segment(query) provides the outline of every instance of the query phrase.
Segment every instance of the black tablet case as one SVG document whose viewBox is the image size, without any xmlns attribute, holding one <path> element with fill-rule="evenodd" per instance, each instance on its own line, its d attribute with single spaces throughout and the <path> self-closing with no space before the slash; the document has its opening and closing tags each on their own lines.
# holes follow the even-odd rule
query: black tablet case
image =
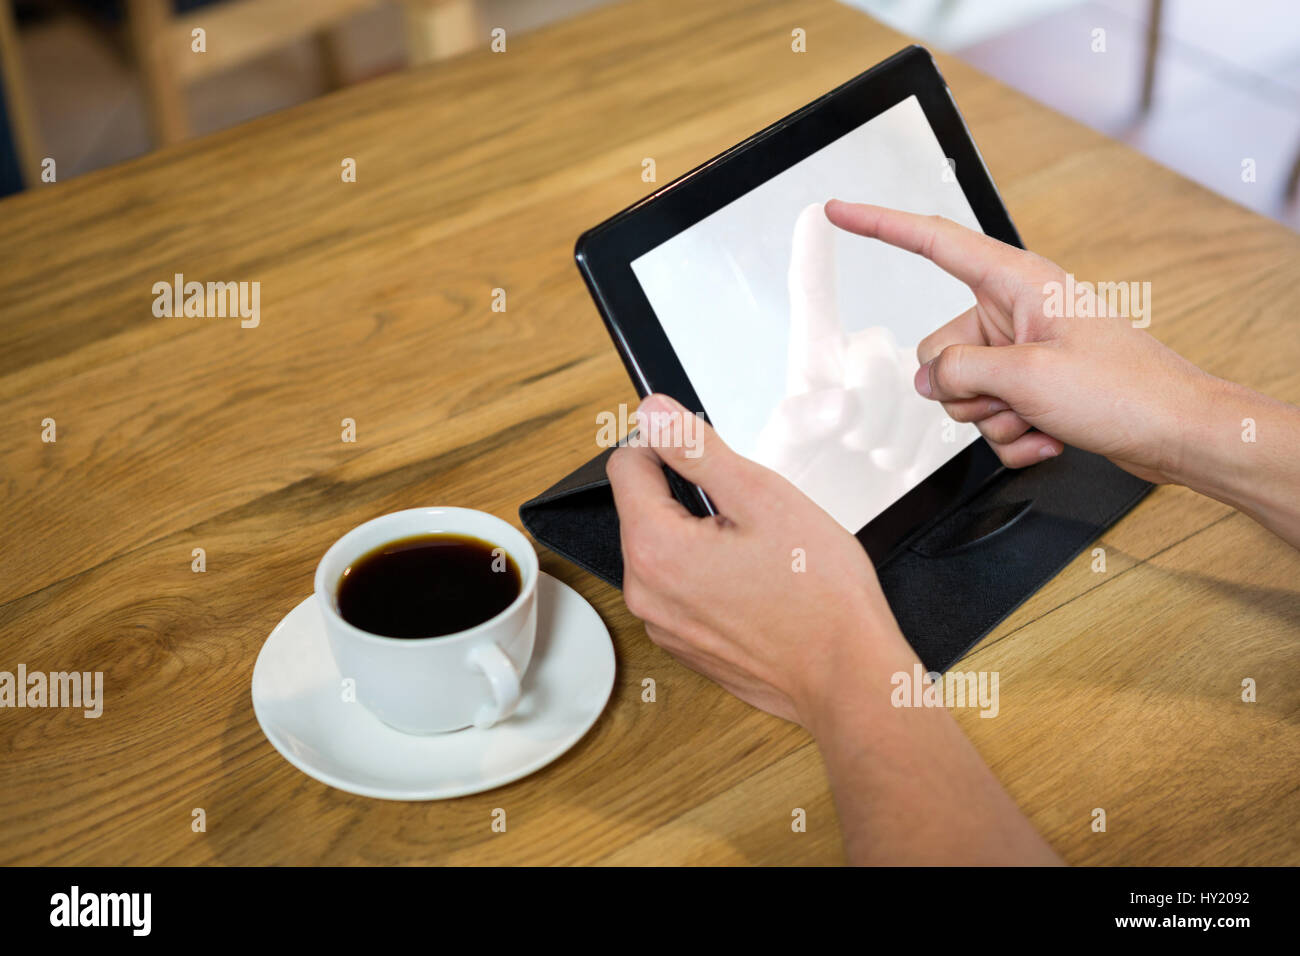
<svg viewBox="0 0 1300 956">
<path fill-rule="evenodd" d="M 1023 470 L 1002 470 L 981 488 L 914 531 L 877 566 L 880 583 L 901 628 L 928 671 L 944 672 L 989 632 L 1145 496 L 1152 486 L 1115 466 L 1102 457 L 1067 447 L 1061 456 Z M 621 586 L 622 562 L 618 520 L 605 471 L 609 448 L 519 508 L 521 522 L 540 544 L 617 587 Z M 669 480 L 679 500 L 688 500 L 682 479 L 668 471 Z"/>
</svg>

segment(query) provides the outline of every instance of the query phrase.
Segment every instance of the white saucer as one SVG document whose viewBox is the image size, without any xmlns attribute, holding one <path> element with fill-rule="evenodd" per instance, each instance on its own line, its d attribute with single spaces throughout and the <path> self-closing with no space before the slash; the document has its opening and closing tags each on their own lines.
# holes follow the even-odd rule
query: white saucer
<svg viewBox="0 0 1300 956">
<path fill-rule="evenodd" d="M 573 589 L 543 572 L 538 579 L 538 630 L 534 654 L 523 681 L 523 695 L 514 715 L 489 729 L 473 728 L 431 736 L 408 735 L 390 728 L 359 704 L 342 701 L 341 676 L 330 651 L 314 596 L 297 605 L 272 631 L 257 657 L 252 680 L 253 707 L 259 724 L 273 746 L 294 766 L 325 784 L 357 795 L 396 800 L 429 800 L 468 795 L 510 783 L 548 765 L 575 744 L 589 730 L 603 710 L 614 684 L 615 660 L 609 633 L 595 610 Z"/>
</svg>

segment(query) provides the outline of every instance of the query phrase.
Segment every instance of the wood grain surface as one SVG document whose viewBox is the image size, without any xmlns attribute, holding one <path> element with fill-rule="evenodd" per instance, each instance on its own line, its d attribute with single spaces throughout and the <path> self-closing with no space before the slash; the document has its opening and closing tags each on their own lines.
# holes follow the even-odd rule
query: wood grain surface
<svg viewBox="0 0 1300 956">
<path fill-rule="evenodd" d="M 576 235 L 647 192 L 641 160 L 654 157 L 662 184 L 895 51 L 908 41 L 832 0 L 625 2 L 445 64 L 377 80 L 213 136 L 0 202 L 0 619 L 1 669 L 104 671 L 106 702 L 97 721 L 67 709 L 0 710 L 0 862 L 85 864 L 418 863 L 839 863 L 844 857 L 820 755 L 803 730 L 749 708 L 651 646 L 615 590 L 543 551 L 542 566 L 591 600 L 614 634 L 619 668 L 611 701 L 590 734 L 551 767 L 508 787 L 453 801 L 405 804 L 349 796 L 306 777 L 274 752 L 255 722 L 249 694 L 253 662 L 270 629 L 310 590 L 315 562 L 332 541 L 362 520 L 410 506 L 457 503 L 515 521 L 517 505 L 596 453 L 596 413 L 636 398 L 571 261 Z M 1081 556 L 1001 625 L 960 666 L 1001 672 L 1001 717 L 957 716 L 1008 790 L 1070 863 L 1300 863 L 1300 556 L 1246 518 L 1182 489 L 1159 489 L 1104 537 L 1106 573 Z M 943 56 L 938 59 L 1027 244 L 1083 278 L 1152 282 L 1153 333 L 1209 370 L 1294 402 L 1300 398 L 1295 286 L 1300 274 L 1300 238 Z M 152 285 L 178 273 L 191 280 L 261 282 L 261 324 L 245 330 L 236 319 L 154 318 Z M 657 703 L 640 702 L 642 678 L 658 681 Z M 793 28 L 807 30 L 807 53 L 790 52 Z M 794 807 L 808 810 L 808 832 L 791 832 Z M 357 160 L 357 183 L 340 181 L 343 158 Z M 1258 702 L 1241 702 L 1244 677 L 1258 681 Z M 508 832 L 492 833 L 491 812 L 507 809 Z M 1093 808 L 1107 810 L 1107 833 L 1091 832 Z M 206 549 L 207 572 L 191 572 L 192 549 Z M 507 290 L 507 312 L 491 311 L 493 288 Z M 57 443 L 41 442 L 44 418 L 56 419 Z M 342 419 L 357 422 L 357 442 L 341 442 Z M 192 809 L 206 811 L 207 832 L 191 832 Z"/>
</svg>

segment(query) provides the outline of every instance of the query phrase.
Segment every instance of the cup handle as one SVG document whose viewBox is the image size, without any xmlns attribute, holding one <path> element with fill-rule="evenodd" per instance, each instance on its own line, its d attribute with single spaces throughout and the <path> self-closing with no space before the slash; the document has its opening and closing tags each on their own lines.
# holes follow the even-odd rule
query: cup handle
<svg viewBox="0 0 1300 956">
<path fill-rule="evenodd" d="M 494 642 L 477 645 L 469 654 L 469 663 L 479 669 L 490 682 L 495 703 L 481 705 L 474 720 L 474 726 L 485 729 L 510 716 L 519 702 L 521 691 L 519 672 L 507 654 Z"/>
</svg>

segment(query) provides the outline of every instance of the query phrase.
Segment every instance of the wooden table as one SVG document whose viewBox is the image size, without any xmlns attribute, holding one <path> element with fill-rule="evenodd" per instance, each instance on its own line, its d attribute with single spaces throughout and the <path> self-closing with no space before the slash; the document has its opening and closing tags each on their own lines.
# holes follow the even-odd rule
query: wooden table
<svg viewBox="0 0 1300 956">
<path fill-rule="evenodd" d="M 274 752 L 254 720 L 248 689 L 255 656 L 274 623 L 309 592 L 316 559 L 348 527 L 385 512 L 423 504 L 460 503 L 516 520 L 517 505 L 595 453 L 595 414 L 636 399 L 571 261 L 575 236 L 644 193 L 642 158 L 655 158 L 661 184 L 898 49 L 906 40 L 831 0 L 776 4 L 745 0 L 637 2 L 613 7 L 429 70 L 388 77 L 178 148 L 0 203 L 1 670 L 103 670 L 107 700 L 98 721 L 61 709 L 0 711 L 0 861 L 54 863 L 836 863 L 844 858 L 819 752 L 804 731 L 746 707 L 651 646 L 616 591 L 546 552 L 541 565 L 592 600 L 615 636 L 619 674 L 608 709 L 582 742 L 545 771 L 502 789 L 458 800 L 408 805 L 349 796 L 307 778 Z M 1032 821 L 1071 863 L 1300 863 L 1300 556 L 1246 518 L 1181 489 L 1160 489 L 1104 537 L 1106 572 L 1084 554 L 1004 623 L 961 666 L 1001 672 L 1000 718 L 957 717 Z M 1210 370 L 1295 402 L 1300 396 L 1295 304 L 1300 238 L 947 58 L 939 59 L 1028 244 L 1083 278 L 1152 281 L 1155 334 Z M 193 280 L 261 282 L 261 324 L 248 330 L 235 319 L 154 318 L 152 285 L 180 273 Z M 641 703 L 642 678 L 657 680 L 658 702 Z M 807 54 L 790 52 L 793 28 L 807 30 Z M 807 809 L 808 832 L 791 832 L 794 807 Z M 491 812 L 507 809 L 508 832 L 492 833 Z M 1258 681 L 1258 702 L 1240 700 L 1245 677 Z M 340 181 L 345 157 L 357 160 L 357 183 Z M 1095 807 L 1107 810 L 1107 833 L 1091 832 Z M 57 443 L 40 440 L 44 418 L 56 419 Z M 356 443 L 341 442 L 342 419 L 356 420 Z M 492 311 L 494 288 L 507 290 L 507 312 Z M 192 832 L 193 809 L 205 809 L 207 832 Z M 206 572 L 191 571 L 193 549 L 206 550 Z"/>
</svg>

